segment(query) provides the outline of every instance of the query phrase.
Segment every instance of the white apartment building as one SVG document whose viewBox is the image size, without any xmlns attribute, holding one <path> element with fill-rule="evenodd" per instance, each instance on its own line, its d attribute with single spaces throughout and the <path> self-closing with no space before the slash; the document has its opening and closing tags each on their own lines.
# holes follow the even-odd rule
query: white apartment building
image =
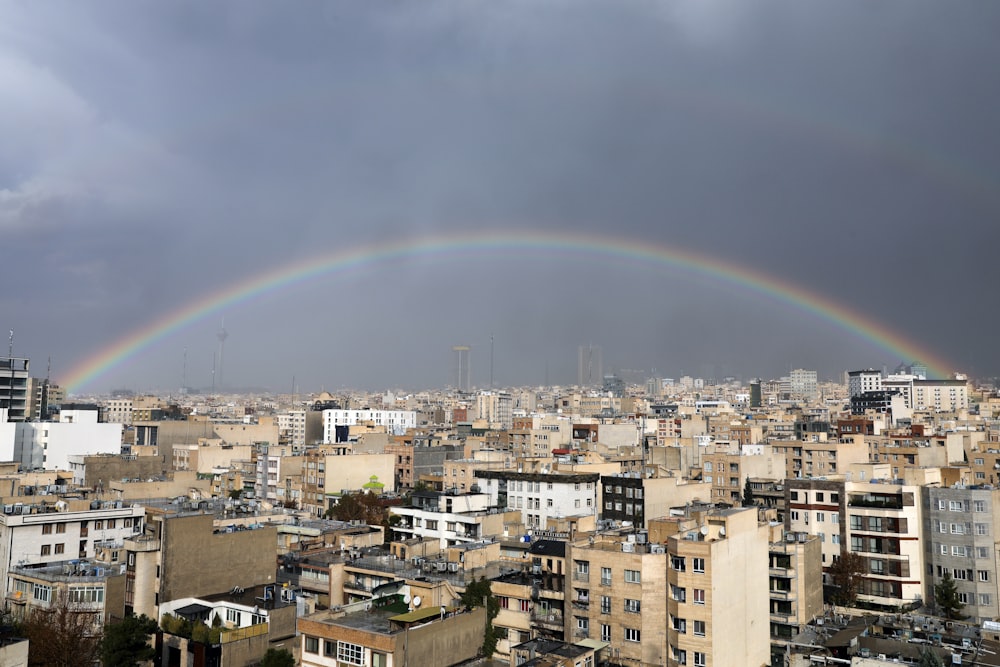
<svg viewBox="0 0 1000 667">
<path fill-rule="evenodd" d="M 503 509 L 520 511 L 524 525 L 529 529 L 550 530 L 549 521 L 571 517 L 596 516 L 598 504 L 598 485 L 600 477 L 599 473 L 575 474 L 531 473 L 504 470 L 477 470 L 474 474 L 479 480 L 479 487 L 490 496 L 491 505 Z"/>
<path fill-rule="evenodd" d="M 492 428 L 500 428 L 507 429 L 511 428 L 513 419 L 513 399 L 510 393 L 502 392 L 484 391 L 476 395 L 476 418 L 487 421 Z"/>
<path fill-rule="evenodd" d="M 503 515 L 489 512 L 489 496 L 485 494 L 466 494 L 454 495 L 446 494 L 439 496 L 437 506 L 417 507 L 390 507 L 390 513 L 401 518 L 400 522 L 392 527 L 395 539 L 406 540 L 414 538 L 427 539 L 438 539 L 441 549 L 458 544 L 478 542 L 501 533 L 503 525 Z"/>
<path fill-rule="evenodd" d="M 99 423 L 97 410 L 63 410 L 58 422 L 25 422 L 0 424 L 0 460 L 16 461 L 26 470 L 42 469 L 55 470 L 69 470 L 69 456 L 75 454 L 117 454 L 121 453 L 122 424 Z"/>
<path fill-rule="evenodd" d="M 914 410 L 926 410 L 938 412 L 948 412 L 966 409 L 969 407 L 968 384 L 966 380 L 928 380 L 909 375 L 890 375 L 882 381 L 883 389 L 897 391 L 903 398 L 907 408 Z"/>
<path fill-rule="evenodd" d="M 45 511 L 54 507 L 65 508 L 65 503 L 55 505 L 23 504 L 4 505 L 0 517 L 0 582 L 7 593 L 8 571 L 13 566 L 45 565 L 75 559 L 95 558 L 97 544 L 124 544 L 124 540 L 142 532 L 145 509 L 138 505 L 126 505 L 119 501 L 100 502 L 96 508 L 80 511 Z M 125 553 L 123 545 L 121 551 L 123 562 Z"/>
<path fill-rule="evenodd" d="M 848 392 L 850 397 L 856 397 L 866 392 L 875 391 L 880 391 L 883 389 L 881 372 L 871 369 L 852 371 L 848 372 Z"/>
<path fill-rule="evenodd" d="M 390 434 L 397 435 L 404 435 L 408 429 L 415 428 L 417 423 L 416 411 L 353 409 L 329 409 L 323 411 L 323 431 L 324 443 L 332 443 L 336 441 L 336 427 L 341 426 L 353 426 L 365 423 L 371 423 L 377 426 L 385 427 Z"/>
</svg>

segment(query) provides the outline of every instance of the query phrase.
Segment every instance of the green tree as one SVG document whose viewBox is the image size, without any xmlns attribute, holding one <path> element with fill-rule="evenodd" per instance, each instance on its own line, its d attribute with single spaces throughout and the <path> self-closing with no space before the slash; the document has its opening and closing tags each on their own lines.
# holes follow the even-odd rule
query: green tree
<svg viewBox="0 0 1000 667">
<path fill-rule="evenodd" d="M 157 625 L 154 620 L 144 615 L 137 616 L 131 614 L 120 621 L 108 625 L 105 629 L 105 633 L 100 645 L 100 654 L 101 662 L 104 667 L 135 667 L 155 657 L 155 649 L 149 642 L 149 636 L 157 631 Z"/>
<path fill-rule="evenodd" d="M 924 647 L 920 649 L 918 667 L 944 667 L 944 663 L 942 659 L 939 655 L 929 648 Z"/>
<path fill-rule="evenodd" d="M 756 505 L 749 475 L 746 479 L 743 491 L 742 504 L 745 507 L 750 507 Z"/>
<path fill-rule="evenodd" d="M 482 577 L 477 581 L 469 582 L 460 598 L 463 605 L 470 608 L 481 607 L 485 606 L 487 613 L 487 620 L 482 648 L 482 652 L 485 657 L 491 657 L 495 651 L 499 635 L 493 625 L 493 621 L 499 613 L 500 607 L 499 600 L 492 594 L 490 581 Z"/>
<path fill-rule="evenodd" d="M 284 649 L 269 648 L 262 658 L 260 663 L 260 667 L 295 667 L 295 661 L 292 653 Z"/>
<path fill-rule="evenodd" d="M 864 558 L 858 554 L 845 550 L 834 561 L 829 570 L 830 579 L 834 589 L 829 600 L 834 604 L 845 606 L 853 605 L 860 590 L 862 576 L 865 571 L 866 563 Z"/>
<path fill-rule="evenodd" d="M 965 605 L 960 601 L 956 583 L 949 572 L 946 569 L 944 576 L 934 587 L 934 595 L 935 603 L 939 612 L 949 619 L 953 620 L 966 618 L 961 612 Z"/>
</svg>

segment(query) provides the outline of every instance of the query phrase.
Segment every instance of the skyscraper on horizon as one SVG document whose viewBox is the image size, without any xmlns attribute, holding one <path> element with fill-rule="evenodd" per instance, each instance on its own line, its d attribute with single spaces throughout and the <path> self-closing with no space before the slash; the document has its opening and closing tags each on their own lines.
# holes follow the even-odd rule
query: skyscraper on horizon
<svg viewBox="0 0 1000 667">
<path fill-rule="evenodd" d="M 454 354 L 455 366 L 455 388 L 460 391 L 469 391 L 471 387 L 471 346 L 465 345 L 456 345 L 451 348 Z"/>
<path fill-rule="evenodd" d="M 580 386 L 591 386 L 603 382 L 602 353 L 600 346 L 590 344 L 578 346 L 578 380 L 577 384 Z"/>
</svg>

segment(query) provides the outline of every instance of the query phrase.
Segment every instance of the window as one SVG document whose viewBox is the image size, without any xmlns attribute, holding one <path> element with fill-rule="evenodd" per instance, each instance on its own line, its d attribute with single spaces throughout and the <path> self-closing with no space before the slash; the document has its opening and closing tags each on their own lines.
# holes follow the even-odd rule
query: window
<svg viewBox="0 0 1000 667">
<path fill-rule="evenodd" d="M 641 642 L 641 634 L 639 629 L 631 628 L 624 628 L 624 633 L 625 641 L 636 642 Z"/>
<path fill-rule="evenodd" d="M 51 555 L 51 545 L 42 545 L 41 548 L 40 555 L 43 556 L 47 556 Z"/>
<path fill-rule="evenodd" d="M 966 547 L 958 545 L 953 545 L 951 550 L 953 556 L 957 556 L 964 557 L 966 556 Z"/>
<path fill-rule="evenodd" d="M 677 571 L 686 571 L 685 561 L 685 557 L 675 556 L 671 556 L 671 568 Z"/>
<path fill-rule="evenodd" d="M 625 599 L 624 604 L 624 611 L 627 613 L 640 613 L 641 609 L 641 604 L 640 600 L 636 599 Z"/>
<path fill-rule="evenodd" d="M 693 656 L 694 662 L 694 667 L 706 667 L 707 663 L 706 658 L 706 654 L 702 652 L 695 651 Z"/>
<path fill-rule="evenodd" d="M 705 573 L 705 558 L 695 557 L 693 560 L 693 572 L 698 573 Z"/>
<path fill-rule="evenodd" d="M 241 614 L 239 610 L 233 609 L 226 609 L 226 620 L 238 626 L 241 621 Z"/>
<path fill-rule="evenodd" d="M 611 586 L 612 577 L 611 568 L 607 567 L 601 567 L 601 585 Z"/>
<path fill-rule="evenodd" d="M 978 570 L 978 580 L 982 582 L 989 582 L 989 572 L 985 570 Z"/>
<path fill-rule="evenodd" d="M 519 607 L 521 612 L 530 612 L 530 604 L 529 600 L 525 599 L 519 599 Z M 585 595 L 582 599 L 584 601 L 589 601 Z"/>
<path fill-rule="evenodd" d="M 584 617 L 576 617 L 576 625 L 578 633 L 587 634 L 589 631 L 589 619 Z"/>
<path fill-rule="evenodd" d="M 315 637 L 306 636 L 304 642 L 304 650 L 309 653 L 318 654 L 319 652 L 319 639 Z"/>
<path fill-rule="evenodd" d="M 606 614 L 611 614 L 611 598 L 608 596 L 601 596 L 601 600 L 600 609 L 601 613 Z"/>
<path fill-rule="evenodd" d="M 42 534 L 45 535 L 52 534 L 52 524 L 43 524 L 42 527 Z"/>
<path fill-rule="evenodd" d="M 946 544 L 940 544 L 939 547 L 939 551 L 941 555 L 948 555 L 948 545 Z"/>
<path fill-rule="evenodd" d="M 974 511 L 978 513 L 982 513 L 986 512 L 986 501 L 982 500 L 974 500 Z"/>
<path fill-rule="evenodd" d="M 35 583 L 32 588 L 32 598 L 35 600 L 46 603 L 51 601 L 51 587 Z"/>
<path fill-rule="evenodd" d="M 637 570 L 632 570 L 626 569 L 624 572 L 625 583 L 641 583 L 641 572 Z"/>
<path fill-rule="evenodd" d="M 672 629 L 677 632 L 682 634 L 686 633 L 686 620 L 682 618 L 672 617 Z"/>
<path fill-rule="evenodd" d="M 54 545 L 54 553 L 57 554 L 63 554 L 65 551 L 65 544 L 63 543 L 58 543 Z"/>
<path fill-rule="evenodd" d="M 790 512 L 791 518 L 791 520 L 796 521 L 800 520 L 799 519 L 799 513 L 797 510 L 793 510 Z"/>
<path fill-rule="evenodd" d="M 69 588 L 68 597 L 68 602 L 77 604 L 84 603 L 102 603 L 104 600 L 104 586 L 78 586 Z"/>
<path fill-rule="evenodd" d="M 343 641 L 337 641 L 337 660 L 343 662 L 354 665 L 364 665 L 364 646 Z"/>
<path fill-rule="evenodd" d="M 672 647 L 673 657 L 678 665 L 686 665 L 687 663 L 686 650 Z"/>
<path fill-rule="evenodd" d="M 670 586 L 671 594 L 671 598 L 676 601 L 682 602 L 686 602 L 686 589 L 681 587 L 676 586 L 671 584 Z"/>
<path fill-rule="evenodd" d="M 66 524 L 65 522 L 61 522 L 56 524 L 56 527 L 55 532 L 58 534 L 65 533 L 66 531 Z"/>
<path fill-rule="evenodd" d="M 601 636 L 600 634 L 601 641 L 607 642 L 611 642 L 611 626 L 606 624 L 602 624 L 601 627 Z"/>
<path fill-rule="evenodd" d="M 705 605 L 705 589 L 693 589 L 693 600 L 694 604 L 698 604 Z"/>
<path fill-rule="evenodd" d="M 790 500 L 795 501 L 799 500 L 799 495 L 797 491 L 790 491 Z"/>
<path fill-rule="evenodd" d="M 990 606 L 990 594 L 979 594 L 979 604 L 982 606 Z"/>
<path fill-rule="evenodd" d="M 989 547 L 981 547 L 976 547 L 976 558 L 989 558 Z"/>
<path fill-rule="evenodd" d="M 975 523 L 975 535 L 989 535 L 988 524 L 984 523 Z"/>
<path fill-rule="evenodd" d="M 583 575 L 589 575 L 589 561 L 575 561 L 576 569 L 576 573 Z"/>
<path fill-rule="evenodd" d="M 705 622 L 701 620 L 693 620 L 693 634 L 696 636 L 705 636 Z"/>
<path fill-rule="evenodd" d="M 816 512 L 816 521 L 819 522 L 825 522 L 825 513 L 823 512 Z"/>
</svg>

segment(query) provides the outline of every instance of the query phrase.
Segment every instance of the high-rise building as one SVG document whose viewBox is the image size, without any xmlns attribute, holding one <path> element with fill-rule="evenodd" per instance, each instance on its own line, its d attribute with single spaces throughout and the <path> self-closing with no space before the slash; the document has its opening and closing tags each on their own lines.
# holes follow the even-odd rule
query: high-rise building
<svg viewBox="0 0 1000 667">
<path fill-rule="evenodd" d="M 469 391 L 471 387 L 471 347 L 467 345 L 457 345 L 452 347 L 455 361 L 455 388 L 460 391 Z"/>
<path fill-rule="evenodd" d="M 580 386 L 590 386 L 603 381 L 602 356 L 602 351 L 600 346 L 590 345 L 581 345 L 578 349 L 578 380 L 577 384 Z"/>
<path fill-rule="evenodd" d="M 855 397 L 867 392 L 878 391 L 882 391 L 882 377 L 881 372 L 873 369 L 853 371 L 848 372 L 848 389 L 850 397 Z"/>
<path fill-rule="evenodd" d="M 0 358 L 0 408 L 7 410 L 7 421 L 14 422 L 24 421 L 26 417 L 28 404 L 28 394 L 27 389 L 29 374 L 29 360 L 25 358 L 8 358 Z"/>
</svg>

